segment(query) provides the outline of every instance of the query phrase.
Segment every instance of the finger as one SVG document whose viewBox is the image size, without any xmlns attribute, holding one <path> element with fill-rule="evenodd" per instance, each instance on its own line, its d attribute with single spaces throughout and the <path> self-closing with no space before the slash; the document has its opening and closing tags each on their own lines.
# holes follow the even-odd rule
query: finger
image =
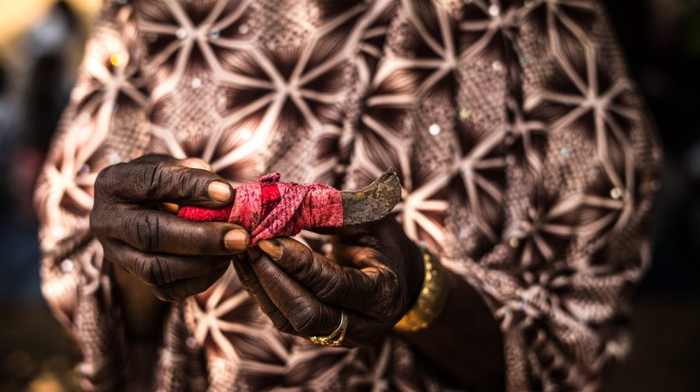
<svg viewBox="0 0 700 392">
<path fill-rule="evenodd" d="M 296 331 L 305 336 L 330 334 L 335 328 L 340 317 L 340 310 L 323 304 L 308 290 L 289 276 L 264 253 L 251 263 L 254 272 L 258 278 L 261 285 L 273 303 L 285 316 Z"/>
<path fill-rule="evenodd" d="M 316 336 L 329 336 L 338 326 L 341 319 L 341 309 L 324 304 L 298 282 L 288 275 L 266 254 L 262 253 L 258 258 L 250 263 L 263 288 L 277 308 L 283 313 L 297 333 L 305 337 Z M 365 345 L 371 344 L 381 338 L 392 327 L 381 323 L 371 322 L 364 317 L 350 310 L 343 310 L 348 320 L 348 324 L 344 346 Z"/>
<path fill-rule="evenodd" d="M 353 256 L 351 253 L 356 253 L 357 249 L 367 248 L 372 250 L 377 256 L 381 257 L 380 261 L 390 270 L 403 271 L 406 266 L 402 261 L 408 256 L 418 253 L 418 248 L 405 234 L 402 227 L 395 219 L 388 217 L 376 222 L 349 228 L 340 232 L 332 238 L 334 252 L 341 256 L 343 263 L 358 266 L 368 263 L 373 263 L 377 261 L 377 257 L 365 257 L 371 256 L 371 252 L 360 252 Z M 345 248 L 346 252 L 336 251 L 337 248 Z M 354 260 L 346 260 L 348 256 L 352 256 Z M 391 258 L 380 256 L 382 255 L 392 255 Z"/>
<path fill-rule="evenodd" d="M 212 167 L 205 161 L 199 158 L 189 158 L 177 161 L 177 163 L 188 168 L 199 169 L 208 171 L 212 171 Z M 171 214 L 176 215 L 179 211 L 180 206 L 177 204 L 164 202 L 160 204 L 160 209 Z"/>
<path fill-rule="evenodd" d="M 194 168 L 212 171 L 211 165 L 210 165 L 203 159 L 194 157 L 182 159 L 175 158 L 171 156 L 160 154 L 148 154 L 140 157 L 131 161 L 133 163 L 151 163 L 166 162 L 180 165 L 185 166 L 190 168 Z"/>
<path fill-rule="evenodd" d="M 338 241 L 332 241 L 331 260 L 341 260 L 343 261 L 342 265 L 349 266 L 356 268 L 376 267 L 381 268 L 387 266 L 378 259 L 382 257 L 377 250 L 369 247 L 351 244 Z"/>
<path fill-rule="evenodd" d="M 171 302 L 179 302 L 193 295 L 195 295 L 205 291 L 221 278 L 221 276 L 228 270 L 228 264 L 206 275 L 177 281 L 163 285 L 154 287 L 153 290 L 154 294 L 161 300 Z"/>
<path fill-rule="evenodd" d="M 178 161 L 180 165 L 191 168 L 204 170 L 209 171 L 214 171 L 211 165 L 202 159 L 198 158 L 188 158 Z"/>
<path fill-rule="evenodd" d="M 337 264 L 319 253 L 313 252 L 307 247 L 297 241 L 290 238 L 279 238 L 273 240 L 260 242 L 260 248 L 273 258 L 277 265 L 311 291 L 321 302 L 353 310 L 375 317 L 383 314 L 392 309 L 402 309 L 399 280 L 393 271 L 385 268 L 383 264 L 378 262 L 361 270 L 342 266 Z M 373 252 L 368 248 L 363 248 L 365 252 Z M 368 302 L 374 306 L 368 307 Z"/>
<path fill-rule="evenodd" d="M 350 246 L 346 245 L 335 238 L 331 238 L 331 246 L 330 251 L 327 255 L 330 259 L 334 261 L 338 264 L 344 266 L 359 268 L 367 267 L 369 265 L 359 264 L 357 263 L 358 257 L 355 256 L 355 253 L 359 252 L 360 249 L 368 249 L 364 247 L 358 247 Z M 351 250 L 350 251 L 349 247 L 356 248 Z"/>
<path fill-rule="evenodd" d="M 210 208 L 221 207 L 231 201 L 233 193 L 230 184 L 223 178 L 207 170 L 188 168 L 170 160 L 161 161 L 145 160 L 138 159 L 132 162 L 110 166 L 100 173 L 96 182 L 96 197 L 105 196 L 131 202 L 169 202 L 184 205 L 194 205 Z"/>
<path fill-rule="evenodd" d="M 220 222 L 193 222 L 185 220 L 162 211 L 114 207 L 121 210 L 115 214 L 114 210 L 110 213 L 118 218 L 101 218 L 97 216 L 91 220 L 92 230 L 99 236 L 118 239 L 141 251 L 185 255 L 228 255 L 244 251 L 248 246 L 250 240 L 247 232 L 241 227 L 232 223 Z"/>
<path fill-rule="evenodd" d="M 228 265 L 231 261 L 231 256 L 209 256 L 205 257 L 195 256 L 180 256 L 165 254 L 146 253 L 133 248 L 129 245 L 112 240 L 103 241 L 103 246 L 105 253 L 105 258 L 121 266 L 132 274 L 138 277 L 145 283 L 152 286 L 160 286 L 179 281 L 208 275 Z"/>
<path fill-rule="evenodd" d="M 245 289 L 259 306 L 262 312 L 266 314 L 276 328 L 283 332 L 292 334 L 296 332 L 282 312 L 274 304 L 262 287 L 251 265 L 249 257 L 240 257 L 239 260 L 235 260 L 233 264 L 240 281 Z M 256 249 L 258 254 L 261 252 Z"/>
</svg>

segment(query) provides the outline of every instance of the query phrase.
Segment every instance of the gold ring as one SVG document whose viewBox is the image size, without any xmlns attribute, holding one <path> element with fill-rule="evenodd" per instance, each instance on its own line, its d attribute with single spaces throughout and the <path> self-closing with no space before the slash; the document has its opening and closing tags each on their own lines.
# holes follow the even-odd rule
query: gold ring
<svg viewBox="0 0 700 392">
<path fill-rule="evenodd" d="M 341 312 L 341 318 L 340 322 L 338 326 L 330 335 L 322 337 L 316 336 L 312 336 L 309 338 L 312 343 L 323 346 L 337 347 L 341 345 L 345 337 L 348 324 L 348 320 L 346 316 L 342 310 Z"/>
</svg>

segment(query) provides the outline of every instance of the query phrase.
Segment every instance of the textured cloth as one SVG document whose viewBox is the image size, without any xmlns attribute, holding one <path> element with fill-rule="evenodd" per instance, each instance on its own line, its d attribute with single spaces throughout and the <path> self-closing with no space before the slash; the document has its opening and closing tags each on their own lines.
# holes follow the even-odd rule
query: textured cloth
<svg viewBox="0 0 700 392">
<path fill-rule="evenodd" d="M 136 0 L 124 2 L 107 1 L 89 44 L 76 86 L 35 195 L 41 216 L 43 294 L 76 341 L 79 354 L 78 376 L 85 390 L 129 390 L 143 368 L 133 361 L 134 346 L 124 337 L 119 297 L 113 294 L 112 267 L 88 229 L 95 176 L 105 166 L 149 153 L 202 158 L 235 186 L 274 171 L 297 183 L 322 182 L 340 189 L 356 189 L 369 183 L 390 166 L 396 169 L 403 187 L 403 200 L 394 212 L 408 235 L 441 256 L 443 263 L 474 287 L 491 309 L 502 331 L 509 391 L 595 390 L 629 349 L 629 296 L 649 265 L 649 249 L 645 225 L 655 190 L 660 155 L 643 102 L 631 82 L 603 9 L 597 0 L 191 0 Z M 431 363 L 393 334 L 371 348 L 345 349 L 315 347 L 308 341 L 277 332 L 230 271 L 208 291 L 173 306 L 164 333 L 152 387 L 161 391 L 300 390 L 331 391 L 363 389 L 417 391 L 447 388 Z M 323 237 L 302 233 L 303 239 L 317 250 L 329 251 Z"/>
<path fill-rule="evenodd" d="M 280 236 L 294 236 L 307 229 L 334 228 L 343 226 L 343 210 L 341 192 L 326 184 L 311 184 L 281 183 L 279 172 L 262 176 L 256 183 L 247 183 L 239 186 L 234 190 L 234 203 L 219 209 L 209 209 L 197 207 L 183 207 L 179 212 L 179 216 L 192 221 L 226 221 L 239 224 L 250 233 L 250 246 L 255 246 L 259 241 Z"/>
</svg>

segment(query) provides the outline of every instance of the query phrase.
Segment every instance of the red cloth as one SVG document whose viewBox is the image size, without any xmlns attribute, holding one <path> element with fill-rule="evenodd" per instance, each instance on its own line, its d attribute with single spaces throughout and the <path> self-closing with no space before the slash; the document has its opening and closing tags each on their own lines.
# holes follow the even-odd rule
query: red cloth
<svg viewBox="0 0 700 392">
<path fill-rule="evenodd" d="M 252 247 L 262 240 L 280 236 L 294 236 L 304 229 L 338 227 L 343 225 L 343 209 L 340 191 L 328 185 L 319 183 L 309 184 L 301 184 L 280 182 L 280 173 L 273 173 L 261 177 L 257 182 L 244 184 L 234 189 L 234 203 L 219 209 L 209 209 L 198 207 L 182 207 L 179 216 L 191 221 L 229 221 L 240 225 L 250 232 Z"/>
</svg>

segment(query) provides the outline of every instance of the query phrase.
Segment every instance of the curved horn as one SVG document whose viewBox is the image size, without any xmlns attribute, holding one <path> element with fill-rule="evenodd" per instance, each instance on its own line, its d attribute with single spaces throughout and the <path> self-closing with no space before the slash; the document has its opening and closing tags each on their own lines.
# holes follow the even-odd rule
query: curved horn
<svg viewBox="0 0 700 392">
<path fill-rule="evenodd" d="M 371 222 L 378 220 L 388 215 L 401 199 L 401 192 L 402 190 L 399 178 L 393 168 L 389 168 L 376 180 L 367 186 L 357 191 L 342 191 L 341 195 L 343 207 L 343 225 L 352 225 Z"/>
</svg>

